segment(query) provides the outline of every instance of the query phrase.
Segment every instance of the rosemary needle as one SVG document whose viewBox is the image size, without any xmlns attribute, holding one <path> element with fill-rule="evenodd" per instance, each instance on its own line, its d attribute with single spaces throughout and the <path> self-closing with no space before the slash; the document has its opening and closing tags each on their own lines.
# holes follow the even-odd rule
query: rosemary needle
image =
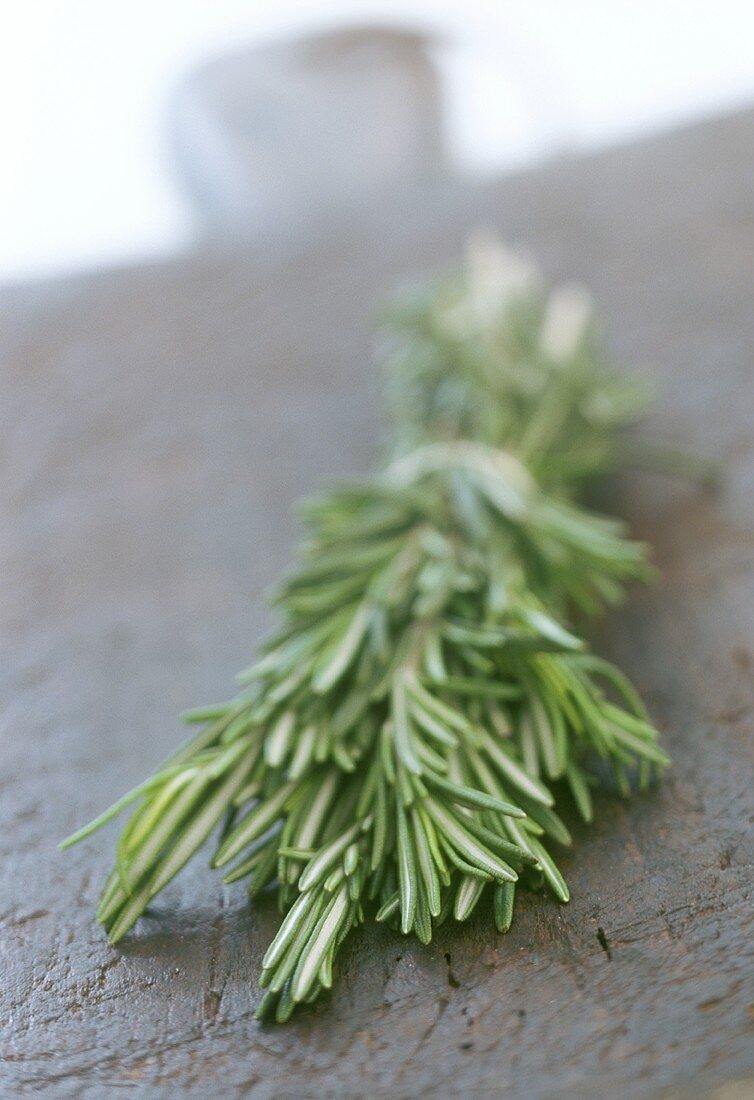
<svg viewBox="0 0 754 1100">
<path fill-rule="evenodd" d="M 498 930 L 511 927 L 516 887 L 545 885 L 563 902 L 570 895 L 550 847 L 571 839 L 554 807 L 569 797 L 585 821 L 593 818 L 589 758 L 609 760 L 621 789 L 629 790 L 631 768 L 638 762 L 642 783 L 668 763 L 639 697 L 621 672 L 589 652 L 573 625 L 619 599 L 627 583 L 650 576 L 644 545 L 628 540 L 621 524 L 581 507 L 584 486 L 619 463 L 622 432 L 642 407 L 641 387 L 606 370 L 585 292 L 569 286 L 546 293 L 530 263 L 493 242 L 475 243 L 463 269 L 400 296 L 385 319 L 381 348 L 393 449 L 384 473 L 305 504 L 306 535 L 296 571 L 280 585 L 275 600 L 283 622 L 231 702 L 188 713 L 185 720 L 203 726 L 198 736 L 147 781 L 63 844 L 78 842 L 134 801 L 137 807 L 119 842 L 115 869 L 106 882 L 98 915 L 113 941 L 122 937 L 161 890 L 225 819 L 213 866 L 227 868 L 224 881 L 246 878 L 251 896 L 275 885 L 285 917 L 263 960 L 261 1014 L 282 1021 L 332 983 L 333 960 L 349 931 L 369 917 L 426 941 L 446 916 L 465 921 L 487 893 Z"/>
</svg>

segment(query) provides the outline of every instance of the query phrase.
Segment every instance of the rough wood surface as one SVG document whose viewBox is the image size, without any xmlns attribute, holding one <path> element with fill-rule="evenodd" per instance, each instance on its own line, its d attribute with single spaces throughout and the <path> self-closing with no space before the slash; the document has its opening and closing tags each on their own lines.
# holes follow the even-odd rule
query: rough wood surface
<svg viewBox="0 0 754 1100">
<path fill-rule="evenodd" d="M 2 789 L 0 844 L 3 1057 L 0 1091 L 89 1098 L 126 1087 L 138 1095 L 281 1097 L 293 1096 L 726 1097 L 750 1095 L 754 1075 L 751 883 L 754 585 L 754 308 L 754 114 L 743 115 L 584 160 L 556 165 L 472 193 L 461 188 L 417 209 L 381 213 L 350 238 L 298 257 L 208 257 L 2 295 L 0 410 Z M 647 431 L 722 457 L 726 488 L 717 498 L 647 476 L 620 483 L 614 503 L 655 546 L 665 583 L 637 595 L 603 630 L 599 645 L 622 662 L 646 696 L 675 762 L 664 786 L 628 804 L 604 796 L 594 828 L 576 828 L 576 848 L 562 860 L 574 893 L 570 906 L 523 896 L 511 935 L 499 939 L 483 912 L 464 928 L 445 927 L 429 949 L 373 928 L 351 938 L 333 994 L 284 1029 L 261 1028 L 252 1019 L 261 954 L 277 920 L 271 904 L 250 910 L 241 888 L 223 889 L 199 860 L 185 872 L 118 951 L 92 922 L 97 892 L 108 865 L 114 832 L 63 856 L 54 843 L 155 765 L 181 738 L 177 711 L 225 696 L 267 623 L 261 592 L 291 553 L 291 502 L 334 477 L 367 467 L 379 436 L 368 327 L 375 301 L 394 278 L 455 256 L 467 228 L 481 221 L 532 247 L 551 275 L 579 276 L 593 287 L 620 360 L 646 367 L 665 392 Z"/>
</svg>

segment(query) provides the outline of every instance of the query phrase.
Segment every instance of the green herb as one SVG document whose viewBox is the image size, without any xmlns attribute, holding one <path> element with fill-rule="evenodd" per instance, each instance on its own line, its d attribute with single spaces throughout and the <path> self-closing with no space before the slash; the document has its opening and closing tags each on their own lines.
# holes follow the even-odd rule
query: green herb
<svg viewBox="0 0 754 1100">
<path fill-rule="evenodd" d="M 510 928 L 517 884 L 548 888 L 563 902 L 570 896 L 552 852 L 571 838 L 555 807 L 570 798 L 587 822 L 592 816 L 590 764 L 602 758 L 626 793 L 635 773 L 643 786 L 668 762 L 636 692 L 615 667 L 590 654 L 576 626 L 622 596 L 626 583 L 649 576 L 645 546 L 627 539 L 622 523 L 587 510 L 578 502 L 586 485 L 621 461 L 621 432 L 642 407 L 641 387 L 606 371 L 584 291 L 568 286 L 547 294 L 528 263 L 490 243 L 472 247 L 465 270 L 403 295 L 384 323 L 381 356 L 385 366 L 394 449 L 382 474 L 304 505 L 306 533 L 297 568 L 276 593 L 282 628 L 241 678 L 244 688 L 234 701 L 185 716 L 202 730 L 149 780 L 64 843 L 80 840 L 132 802 L 138 803 L 118 842 L 114 868 L 105 884 L 97 915 L 114 943 L 127 933 L 155 896 L 222 825 L 213 865 L 223 869 L 225 883 L 246 878 L 251 897 L 275 884 L 284 918 L 263 960 L 260 984 L 266 990 L 257 1013 L 281 1021 L 332 984 L 334 958 L 349 931 L 370 916 L 426 943 L 449 915 L 464 921 L 488 894 L 499 931 Z"/>
</svg>

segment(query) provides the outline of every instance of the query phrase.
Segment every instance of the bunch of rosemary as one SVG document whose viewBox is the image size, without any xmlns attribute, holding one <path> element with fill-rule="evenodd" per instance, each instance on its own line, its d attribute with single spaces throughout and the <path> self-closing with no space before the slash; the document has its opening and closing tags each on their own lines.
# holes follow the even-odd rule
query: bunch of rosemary
<svg viewBox="0 0 754 1100">
<path fill-rule="evenodd" d="M 603 758 L 626 794 L 635 764 L 642 785 L 667 762 L 640 699 L 617 668 L 589 652 L 570 624 L 619 599 L 627 582 L 648 576 L 645 547 L 626 538 L 621 523 L 585 510 L 577 501 L 588 481 L 613 467 L 619 458 L 619 433 L 642 405 L 639 389 L 605 370 L 585 292 L 567 285 L 547 295 L 530 263 L 489 242 L 472 247 L 464 271 L 426 285 L 398 301 L 385 325 L 383 348 L 395 450 L 384 473 L 304 505 L 307 534 L 296 571 L 277 590 L 281 629 L 241 679 L 243 688 L 235 700 L 186 715 L 201 731 L 153 776 L 64 843 L 79 841 L 134 801 L 139 803 L 121 835 L 97 913 L 114 943 L 122 938 L 153 899 L 223 822 L 214 862 L 229 883 L 246 878 L 251 897 L 276 883 L 284 919 L 264 958 L 260 983 L 266 990 L 257 1014 L 285 1021 L 298 1002 L 310 1002 L 333 982 L 333 962 L 343 939 L 369 915 L 426 943 L 449 916 L 463 922 L 488 892 L 498 930 L 510 927 L 517 884 L 548 888 L 563 902 L 570 895 L 550 849 L 571 839 L 554 806 L 569 793 L 584 820 L 592 819 L 590 762 Z"/>
</svg>

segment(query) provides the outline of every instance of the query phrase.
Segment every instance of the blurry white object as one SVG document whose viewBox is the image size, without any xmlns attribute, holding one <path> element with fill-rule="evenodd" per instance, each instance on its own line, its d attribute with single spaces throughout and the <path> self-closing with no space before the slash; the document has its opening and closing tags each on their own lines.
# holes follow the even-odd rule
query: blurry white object
<svg viewBox="0 0 754 1100">
<path fill-rule="evenodd" d="M 498 172 L 563 150 L 596 146 L 751 100 L 754 95 L 754 13 L 750 0 L 662 0 L 542 0 L 535 4 L 479 0 L 193 0 L 131 0 L 128 5 L 89 0 L 38 0 L 6 5 L 0 42 L 0 124 L 4 162 L 0 174 L 0 279 L 19 279 L 138 259 L 170 251 L 190 241 L 193 230 L 192 212 L 171 180 L 165 157 L 164 114 L 180 77 L 212 59 L 277 35 L 361 21 L 424 26 L 460 43 L 457 50 L 443 53 L 449 140 L 461 168 Z"/>
<path fill-rule="evenodd" d="M 289 39 L 219 58 L 190 75 L 178 91 L 171 110 L 170 140 L 184 185 L 212 229 L 227 234 L 255 237 L 297 237 L 391 196 L 434 183 L 445 172 L 439 80 L 428 54 L 431 41 L 415 33 L 368 26 Z"/>
</svg>

